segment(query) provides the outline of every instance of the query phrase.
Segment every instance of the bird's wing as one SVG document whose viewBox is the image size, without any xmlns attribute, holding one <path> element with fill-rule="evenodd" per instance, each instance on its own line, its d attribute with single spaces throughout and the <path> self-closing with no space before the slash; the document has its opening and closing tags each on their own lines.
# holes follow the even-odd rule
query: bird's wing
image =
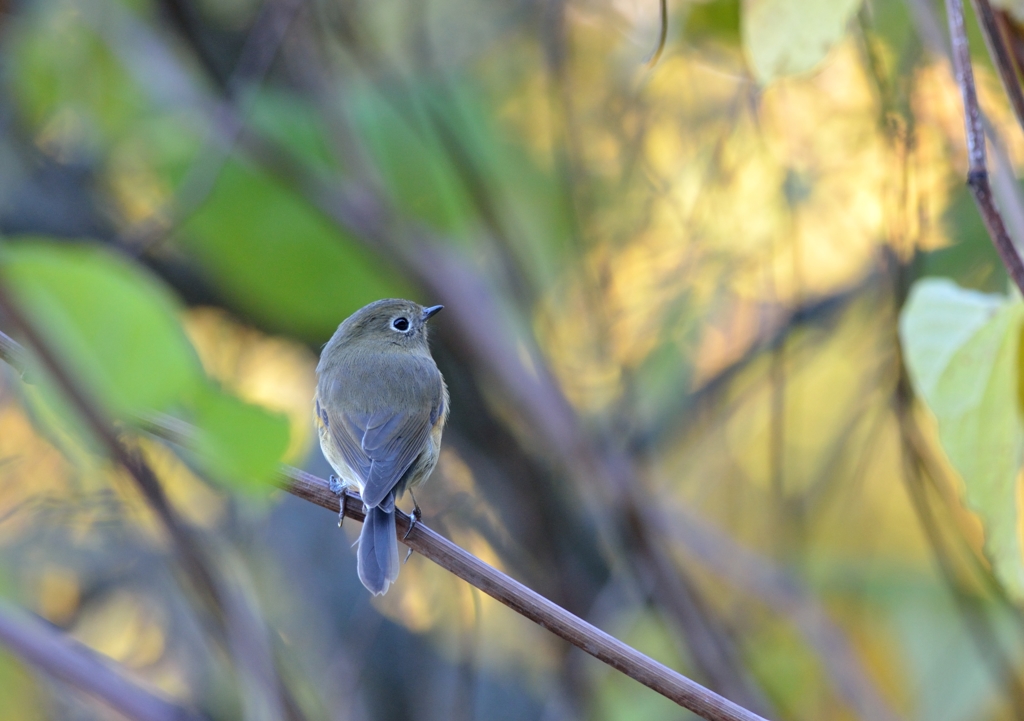
<svg viewBox="0 0 1024 721">
<path fill-rule="evenodd" d="M 392 491 L 426 445 L 432 426 L 430 422 L 430 407 L 417 411 L 388 414 L 378 413 L 368 419 L 367 426 L 362 439 L 362 448 L 371 461 L 370 471 L 365 480 L 362 496 L 365 504 L 370 507 L 375 507 Z"/>
<path fill-rule="evenodd" d="M 380 504 L 395 487 L 426 445 L 429 434 L 437 420 L 442 400 L 439 393 L 435 403 L 415 404 L 414 408 L 400 411 L 389 409 L 366 413 L 330 412 L 321 405 L 321 412 L 326 415 L 325 424 L 348 466 L 358 473 L 363 480 L 362 497 L 365 504 L 371 508 Z"/>
</svg>

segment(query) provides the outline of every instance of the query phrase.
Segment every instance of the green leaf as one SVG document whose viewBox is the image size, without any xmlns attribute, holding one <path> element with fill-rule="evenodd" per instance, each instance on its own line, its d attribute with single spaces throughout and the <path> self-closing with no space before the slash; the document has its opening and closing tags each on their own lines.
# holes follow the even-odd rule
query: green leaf
<svg viewBox="0 0 1024 721">
<path fill-rule="evenodd" d="M 989 708 L 1001 691 L 992 674 L 986 670 L 985 650 L 980 648 L 963 621 L 962 612 L 948 595 L 932 585 L 913 588 L 913 573 L 907 573 L 909 583 L 897 588 L 897 592 L 884 606 L 895 635 L 892 641 L 904 658 L 905 682 L 917 711 L 916 718 L 932 721 L 977 721 L 980 708 Z M 1012 637 L 1016 623 L 1012 614 L 990 602 L 978 610 L 985 614 L 1000 638 Z"/>
<path fill-rule="evenodd" d="M 964 184 L 953 189 L 948 203 L 942 215 L 942 223 L 946 228 L 947 237 L 957 240 L 952 244 L 924 253 L 920 271 L 922 275 L 946 277 L 955 280 L 958 285 L 986 292 L 998 292 L 1006 287 L 1008 276 L 979 214 L 970 189 Z"/>
<path fill-rule="evenodd" d="M 11 63 L 18 71 L 11 73 L 12 92 L 19 107 L 31 125 L 51 124 L 44 133 L 44 143 L 102 145 L 119 138 L 146 109 L 145 96 L 107 44 L 70 7 L 56 3 L 34 8 L 35 12 L 19 15 L 19 31 L 11 33 Z"/>
<path fill-rule="evenodd" d="M 46 708 L 45 693 L 37 686 L 38 682 L 34 674 L 29 671 L 23 661 L 4 649 L 0 654 L 0 717 L 22 719 L 26 721 L 44 720 L 45 715 L 42 709 Z"/>
<path fill-rule="evenodd" d="M 249 403 L 208 386 L 198 397 L 195 408 L 194 422 L 198 432 L 195 448 L 203 463 L 218 478 L 237 486 L 253 490 L 262 489 L 277 471 L 289 443 L 289 425 L 286 417 Z"/>
<path fill-rule="evenodd" d="M 492 248 L 521 269 L 524 276 L 541 285 L 554 281 L 564 264 L 574 229 L 567 195 L 558 175 L 535 164 L 526 142 L 517 142 L 510 128 L 501 128 L 486 92 L 471 80 L 455 76 L 442 83 L 422 78 L 414 80 L 404 92 L 385 95 L 367 88 L 351 104 L 351 113 L 395 202 L 404 215 L 434 227 L 450 239 L 478 244 L 492 241 Z"/>
<path fill-rule="evenodd" d="M 289 149 L 304 161 L 308 167 L 320 170 L 333 168 L 334 164 L 323 119 L 306 99 L 299 95 L 270 88 L 263 88 L 255 98 L 249 110 L 249 122 L 263 133 Z"/>
<path fill-rule="evenodd" d="M 900 320 L 900 337 L 910 376 L 918 393 L 926 402 L 938 421 L 939 437 L 948 458 L 964 479 L 967 503 L 981 518 L 985 531 L 985 550 L 1004 585 L 1019 599 L 1024 598 L 1024 567 L 1018 535 L 1016 485 L 1024 448 L 1024 436 L 1018 390 L 1019 344 L 1024 307 L 1018 300 L 961 289 L 946 279 L 925 279 L 915 284 Z"/>
<path fill-rule="evenodd" d="M 860 5 L 860 0 L 744 0 L 741 19 L 741 30 L 743 45 L 751 68 L 756 78 L 764 85 L 780 77 L 804 73 L 812 70 L 824 59 L 830 50 L 845 34 L 848 23 Z"/>
<path fill-rule="evenodd" d="M 183 400 L 195 390 L 204 377 L 198 359 L 178 320 L 179 309 L 172 295 L 143 268 L 100 247 L 84 244 L 64 245 L 39 240 L 6 246 L 1 253 L 2 271 L 20 303 L 64 364 L 111 413 L 126 420 L 133 414 L 148 410 L 162 410 Z"/>
<path fill-rule="evenodd" d="M 392 278 L 376 258 L 312 210 L 307 204 L 260 173 L 234 160 L 226 165 L 210 198 L 186 225 L 177 242 L 197 258 L 234 305 L 271 328 L 321 342 L 355 309 L 380 297 L 404 297 L 412 291 Z"/>
<path fill-rule="evenodd" d="M 708 2 L 703 2 L 690 5 L 685 21 L 685 34 L 687 38 L 699 39 L 704 38 L 715 38 L 731 43 L 738 43 L 740 35 L 740 12 L 738 0 L 712 0 Z"/>
<path fill-rule="evenodd" d="M 434 228 L 447 233 L 464 236 L 474 223 L 474 207 L 450 155 L 452 141 L 439 136 L 430 115 L 429 98 L 421 98 L 415 93 L 382 95 L 370 87 L 353 91 L 350 108 L 353 121 L 395 200 L 406 215 L 421 219 Z"/>
</svg>

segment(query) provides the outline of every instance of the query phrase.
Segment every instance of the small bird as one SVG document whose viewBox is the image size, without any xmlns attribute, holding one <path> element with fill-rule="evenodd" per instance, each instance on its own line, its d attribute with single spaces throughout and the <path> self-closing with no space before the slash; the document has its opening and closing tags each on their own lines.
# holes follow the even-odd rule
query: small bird
<svg viewBox="0 0 1024 721">
<path fill-rule="evenodd" d="M 359 490 L 367 513 L 358 541 L 357 562 L 359 579 L 375 595 L 384 594 L 400 573 L 395 516 L 395 499 L 427 479 L 436 465 L 449 404 L 447 386 L 430 353 L 426 322 L 444 306 L 424 307 L 408 300 L 383 299 L 363 307 L 342 322 L 323 350 L 316 370 L 318 380 L 314 405 L 322 452 L 338 476 L 331 476 L 331 490 L 340 495 L 350 486 Z M 414 521 L 420 514 L 417 506 L 413 513 Z"/>
</svg>

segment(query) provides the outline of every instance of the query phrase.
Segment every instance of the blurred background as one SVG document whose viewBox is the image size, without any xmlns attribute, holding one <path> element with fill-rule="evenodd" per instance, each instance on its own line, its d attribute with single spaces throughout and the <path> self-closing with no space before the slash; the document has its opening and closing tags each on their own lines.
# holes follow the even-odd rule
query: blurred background
<svg viewBox="0 0 1024 721">
<path fill-rule="evenodd" d="M 595 661 L 414 554 L 387 595 L 373 600 L 357 580 L 352 548 L 359 526 L 264 484 L 279 460 L 327 476 L 313 430 L 311 404 L 318 351 L 346 315 L 376 298 L 400 296 L 447 308 L 433 323 L 432 349 L 450 387 L 452 412 L 438 469 L 418 497 L 426 524 L 584 619 L 770 719 L 1024 719 L 1024 616 L 994 576 L 982 550 L 983 532 L 937 442 L 933 421 L 908 390 L 896 322 L 912 281 L 933 274 L 985 292 L 1005 292 L 1008 282 L 967 191 L 962 108 L 947 56 L 944 12 L 929 0 L 808 3 L 795 22 L 814 26 L 826 5 L 844 6 L 837 30 L 805 73 L 765 79 L 743 46 L 755 10 L 776 21 L 767 0 L 670 0 L 664 49 L 652 64 L 662 26 L 658 0 L 0 0 L 0 229 L 10 282 L 39 324 L 80 323 L 83 343 L 118 349 L 110 385 L 94 387 L 112 414 L 142 408 L 206 428 L 215 451 L 193 453 L 139 430 L 124 433 L 157 473 L 174 507 L 202 538 L 245 644 L 225 642 L 201 597 L 184 577 L 170 538 L 134 486 L 71 426 L 55 396 L 0 367 L 0 593 L 127 668 L 139 683 L 212 719 L 649 720 L 694 718 L 653 692 Z M 1024 165 L 1024 144 L 975 27 L 968 28 L 991 138 L 990 161 L 1011 230 L 1024 236 L 1024 209 L 1015 175 Z M 110 719 L 114 711 L 0 653 L 0 717 L 7 719 Z M 119 320 L 139 308 L 170 321 L 159 343 L 145 315 L 127 337 Z M 116 395 L 194 373 L 202 377 L 140 400 Z M 88 352 L 66 341 L 68 364 Z"/>
</svg>

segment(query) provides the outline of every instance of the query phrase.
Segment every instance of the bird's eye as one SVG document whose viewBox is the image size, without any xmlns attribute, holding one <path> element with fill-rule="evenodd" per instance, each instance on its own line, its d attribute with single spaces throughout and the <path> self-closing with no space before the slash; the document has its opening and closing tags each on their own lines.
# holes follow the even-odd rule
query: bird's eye
<svg viewBox="0 0 1024 721">
<path fill-rule="evenodd" d="M 395 330 L 403 332 L 409 329 L 409 322 L 407 318 L 403 317 L 397 317 L 392 322 L 392 326 Z"/>
</svg>

